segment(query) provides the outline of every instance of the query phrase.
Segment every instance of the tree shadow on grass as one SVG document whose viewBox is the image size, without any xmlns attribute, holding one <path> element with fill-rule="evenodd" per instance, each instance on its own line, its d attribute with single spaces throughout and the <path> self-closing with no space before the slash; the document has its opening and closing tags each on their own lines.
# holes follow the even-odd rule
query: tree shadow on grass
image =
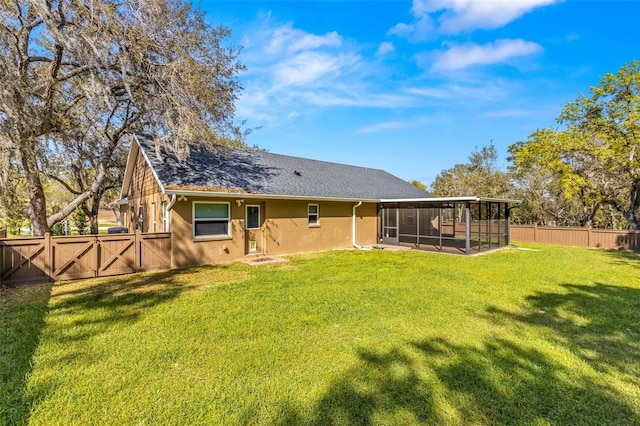
<svg viewBox="0 0 640 426">
<path fill-rule="evenodd" d="M 593 425 L 612 424 L 640 425 L 640 415 L 634 401 L 633 389 L 640 389 L 640 289 L 600 284 L 594 286 L 564 284 L 565 293 L 540 293 L 530 296 L 517 314 L 491 308 L 483 315 L 487 321 L 504 326 L 507 331 L 473 344 L 455 343 L 445 337 L 408 342 L 382 352 L 360 349 L 357 363 L 335 379 L 314 407 L 296 408 L 289 404 L 284 406 L 280 424 L 354 425 L 391 424 L 567 424 Z M 527 334 L 541 336 L 537 338 L 520 337 L 518 323 L 526 325 Z M 562 347 L 560 354 L 553 347 Z"/>
<path fill-rule="evenodd" d="M 51 282 L 24 286 L 0 288 L 0 425 L 25 424 L 30 407 L 25 397 L 27 380 L 32 368 L 32 357 L 39 343 L 48 310 L 48 303 L 52 286 Z"/>
<path fill-rule="evenodd" d="M 640 252 L 635 252 L 620 250 L 607 250 L 603 252 L 614 262 L 621 265 L 626 266 L 632 265 L 630 266 L 640 267 Z"/>
<path fill-rule="evenodd" d="M 562 293 L 540 292 L 527 298 L 527 305 L 522 312 L 514 313 L 492 308 L 488 310 L 489 316 L 499 320 L 513 321 L 547 329 L 556 341 L 566 346 L 576 355 L 597 370 L 604 372 L 612 369 L 635 380 L 635 385 L 640 386 L 640 323 L 640 288 L 610 285 L 599 283 L 593 285 L 569 284 L 560 285 L 567 291 Z"/>
<path fill-rule="evenodd" d="M 587 425 L 618 424 L 637 424 L 640 419 L 631 406 L 618 396 L 614 387 L 581 373 L 576 367 L 567 367 L 531 345 L 525 345 L 509 340 L 496 338 L 480 347 L 452 344 L 441 339 L 419 342 L 415 345 L 428 357 L 442 357 L 451 356 L 451 361 L 433 367 L 434 371 L 446 389 L 444 394 L 449 405 L 456 407 L 457 414 L 456 422 L 480 424 L 538 424 L 542 423 Z"/>
<path fill-rule="evenodd" d="M 19 305 L 0 306 L 2 310 L 2 364 L 0 368 L 3 385 L 0 395 L 3 406 L 0 412 L 0 426 L 6 418 L 8 424 L 27 424 L 31 409 L 45 398 L 58 384 L 54 374 L 58 366 L 77 360 L 85 356 L 83 352 L 87 346 L 81 342 L 110 331 L 113 327 L 132 324 L 140 319 L 146 310 L 171 301 L 184 292 L 196 286 L 188 277 L 204 269 L 218 269 L 226 266 L 206 266 L 187 270 L 174 270 L 78 281 L 71 281 L 43 285 L 46 289 L 40 297 L 33 297 Z M 51 372 L 51 377 L 31 385 L 27 394 L 26 388 L 28 377 L 33 367 L 33 356 L 42 339 L 46 339 L 47 343 L 58 351 L 55 356 L 46 354 L 38 361 L 45 364 L 37 367 Z M 8 373 L 9 388 L 4 387 L 5 377 Z M 93 359 L 86 356 L 87 363 Z"/>
<path fill-rule="evenodd" d="M 385 352 L 376 352 L 368 350 L 359 350 L 359 363 L 346 372 L 341 377 L 334 381 L 319 401 L 310 416 L 308 410 L 298 410 L 290 404 L 282 408 L 278 425 L 297 425 L 301 424 L 322 425 L 369 425 L 380 424 L 382 417 L 393 418 L 392 424 L 405 424 L 408 419 L 431 425 L 440 420 L 439 414 L 434 405 L 430 384 L 421 377 L 421 367 L 412 356 L 401 348 L 395 348 Z"/>
</svg>

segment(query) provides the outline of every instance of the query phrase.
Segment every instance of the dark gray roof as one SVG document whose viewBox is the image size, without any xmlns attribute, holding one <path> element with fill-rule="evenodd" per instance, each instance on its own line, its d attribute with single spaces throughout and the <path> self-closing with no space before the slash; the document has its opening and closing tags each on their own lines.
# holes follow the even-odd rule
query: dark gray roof
<svg viewBox="0 0 640 426">
<path fill-rule="evenodd" d="M 282 155 L 253 150 L 229 149 L 213 150 L 195 146 L 190 146 L 191 154 L 185 162 L 180 162 L 174 154 L 162 151 L 161 159 L 155 154 L 155 145 L 152 138 L 138 135 L 137 139 L 160 183 L 166 189 L 197 189 L 215 192 L 235 191 L 276 196 L 293 196 L 297 197 L 375 200 L 395 198 L 425 198 L 434 196 L 409 183 L 382 170 L 340 164 Z"/>
</svg>

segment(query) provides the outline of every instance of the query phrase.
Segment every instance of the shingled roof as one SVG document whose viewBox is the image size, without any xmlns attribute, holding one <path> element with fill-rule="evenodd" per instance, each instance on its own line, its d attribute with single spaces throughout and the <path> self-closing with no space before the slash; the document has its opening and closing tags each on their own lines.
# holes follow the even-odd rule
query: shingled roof
<svg viewBox="0 0 640 426">
<path fill-rule="evenodd" d="M 156 155 L 154 141 L 150 136 L 137 135 L 137 142 L 164 192 L 194 191 L 216 193 L 240 193 L 272 196 L 356 200 L 368 200 L 426 198 L 434 196 L 409 183 L 382 170 L 334 163 L 276 154 L 261 151 L 236 149 L 206 149 L 194 145 L 190 147 L 191 155 L 182 163 L 174 154 L 162 151 L 160 158 Z"/>
</svg>

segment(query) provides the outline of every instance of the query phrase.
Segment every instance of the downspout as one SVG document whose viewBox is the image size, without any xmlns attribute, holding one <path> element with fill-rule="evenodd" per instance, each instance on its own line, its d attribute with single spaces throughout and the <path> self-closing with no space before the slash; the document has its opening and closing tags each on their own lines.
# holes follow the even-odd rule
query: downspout
<svg viewBox="0 0 640 426">
<path fill-rule="evenodd" d="M 170 212 L 173 206 L 177 200 L 177 195 L 173 193 L 170 202 L 167 206 L 166 212 L 169 217 L 167 219 L 169 222 L 169 231 L 171 234 L 170 239 L 171 245 L 171 249 L 170 258 L 171 268 L 176 268 L 175 260 L 174 255 L 174 249 L 175 245 L 174 240 L 174 233 L 170 231 L 172 231 L 170 216 L 169 212 Z"/>
<path fill-rule="evenodd" d="M 177 200 L 177 198 L 176 194 L 173 194 L 171 198 L 171 200 L 168 206 L 167 207 L 167 212 L 169 212 L 170 211 Z"/>
<path fill-rule="evenodd" d="M 356 244 L 356 210 L 358 207 L 362 205 L 362 201 L 360 201 L 355 205 L 353 206 L 352 223 L 352 243 L 354 248 L 358 249 L 362 249 L 362 246 Z"/>
</svg>

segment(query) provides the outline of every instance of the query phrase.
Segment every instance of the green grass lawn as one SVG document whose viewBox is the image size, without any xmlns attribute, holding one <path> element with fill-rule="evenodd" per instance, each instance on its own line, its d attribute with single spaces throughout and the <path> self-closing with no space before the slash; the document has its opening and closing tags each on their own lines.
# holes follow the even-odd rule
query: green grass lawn
<svg viewBox="0 0 640 426">
<path fill-rule="evenodd" d="M 417 252 L 339 251 L 293 257 L 289 263 L 254 267 L 237 264 L 0 290 L 0 421 L 7 424 L 62 425 L 109 424 L 517 424 L 640 424 L 640 255 L 634 254 L 559 247 L 527 245 L 535 250 L 511 249 L 474 257 Z"/>
</svg>

